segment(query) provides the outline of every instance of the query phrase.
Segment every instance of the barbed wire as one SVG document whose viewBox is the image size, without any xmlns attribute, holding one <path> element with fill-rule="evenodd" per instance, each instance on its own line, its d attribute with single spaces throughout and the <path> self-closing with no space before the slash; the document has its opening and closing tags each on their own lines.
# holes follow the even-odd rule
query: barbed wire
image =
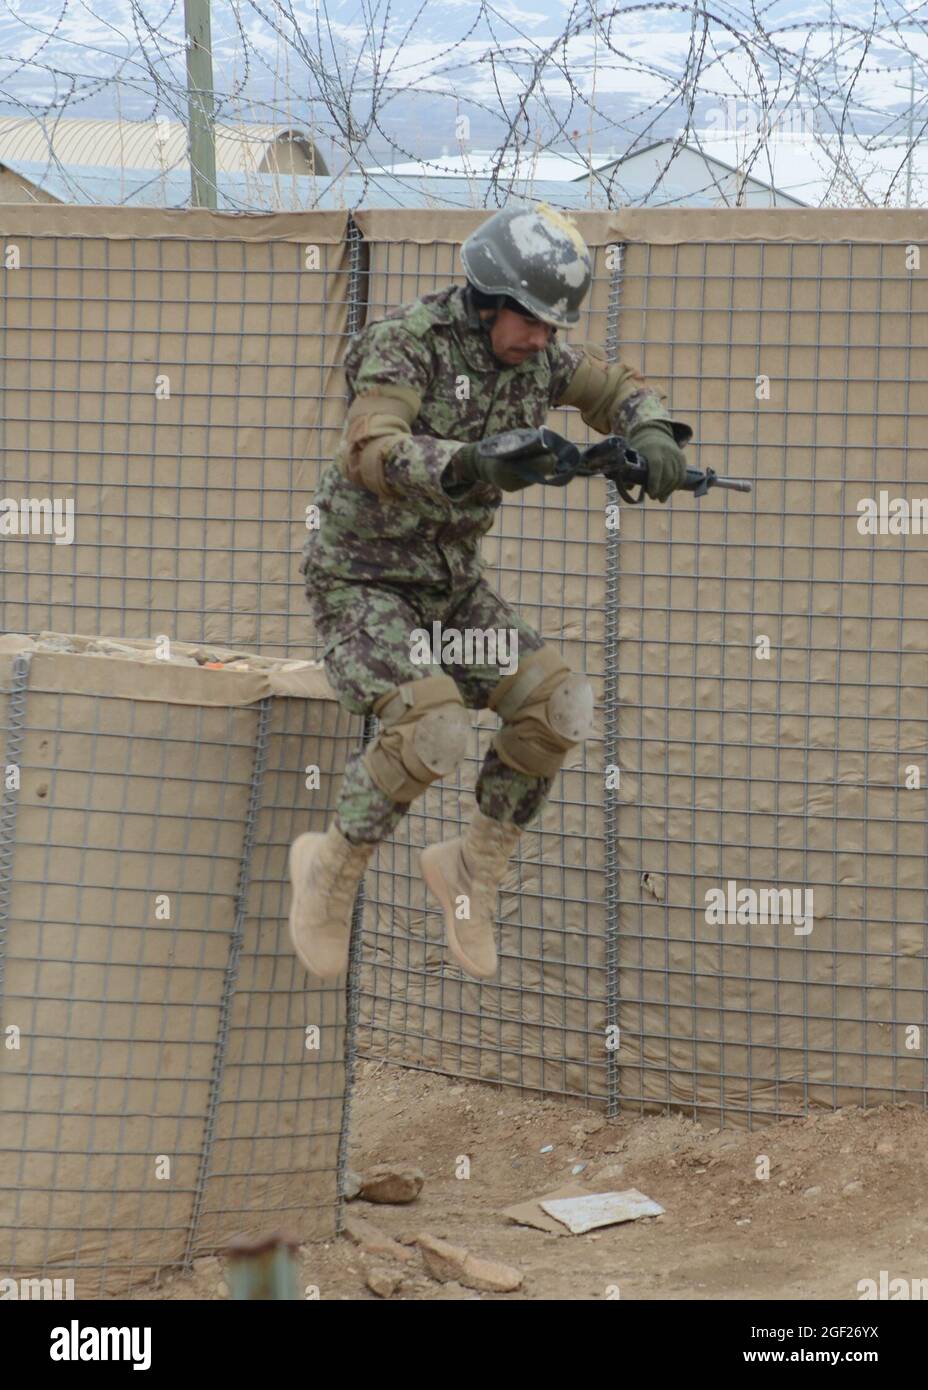
<svg viewBox="0 0 928 1390">
<path fill-rule="evenodd" d="M 216 126 L 241 140 L 241 168 L 216 175 L 222 206 L 246 209 L 273 204 L 306 206 L 392 202 L 455 206 L 500 206 L 513 196 L 596 206 L 763 202 L 779 184 L 787 200 L 842 206 L 889 206 L 928 201 L 928 159 L 918 159 L 928 120 L 928 0 L 850 0 L 838 13 L 833 0 L 821 0 L 801 18 L 781 0 L 643 0 L 614 6 L 578 0 L 542 21 L 482 0 L 462 8 L 408 0 L 228 0 L 211 8 Z M 27 132 L 41 131 L 42 162 L 78 197 L 101 151 L 89 126 L 85 157 L 63 156 L 63 134 L 72 118 L 119 118 L 128 124 L 186 121 L 188 107 L 184 5 L 175 0 L 55 0 L 42 15 L 29 0 L 0 0 L 0 116 L 20 118 L 0 123 L 0 162 L 14 169 Z M 156 169 L 120 170 L 115 201 L 134 201 L 159 188 L 177 206 L 189 201 L 180 179 L 189 167 L 182 147 Z M 316 175 L 258 177 L 254 148 L 264 155 L 274 131 L 301 133 Z M 547 155 L 570 155 L 576 173 L 567 181 L 564 162 L 548 170 Z"/>
</svg>

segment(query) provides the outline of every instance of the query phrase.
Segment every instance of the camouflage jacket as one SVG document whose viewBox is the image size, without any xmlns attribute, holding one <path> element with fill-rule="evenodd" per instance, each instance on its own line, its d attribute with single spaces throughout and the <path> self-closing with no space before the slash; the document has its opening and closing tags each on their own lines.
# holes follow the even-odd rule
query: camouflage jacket
<svg viewBox="0 0 928 1390">
<path fill-rule="evenodd" d="M 351 340 L 344 364 L 351 399 L 404 387 L 411 405 L 404 437 L 383 454 L 381 478 L 390 495 L 380 495 L 346 475 L 344 434 L 337 460 L 327 468 L 315 497 L 321 523 L 305 545 L 302 568 L 309 588 L 340 580 L 464 589 L 480 576 L 479 543 L 492 525 L 503 495 L 497 487 L 479 482 L 461 496 L 450 497 L 441 484 L 442 473 L 461 446 L 515 427 L 541 427 L 551 407 L 576 403 L 586 421 L 602 433 L 626 433 L 635 425 L 649 419 L 670 420 L 659 394 L 628 367 L 609 363 L 586 348 L 567 345 L 554 338 L 543 351 L 512 367 L 499 363 L 490 349 L 489 338 L 460 285 L 427 295 L 367 326 Z M 684 444 L 692 432 L 687 425 L 671 421 L 678 441 Z"/>
</svg>

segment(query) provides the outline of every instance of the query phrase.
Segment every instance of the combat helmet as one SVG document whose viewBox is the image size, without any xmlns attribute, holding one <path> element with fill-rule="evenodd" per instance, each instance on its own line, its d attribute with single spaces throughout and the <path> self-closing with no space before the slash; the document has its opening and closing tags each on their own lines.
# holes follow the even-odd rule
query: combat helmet
<svg viewBox="0 0 928 1390">
<path fill-rule="evenodd" d="M 573 222 L 546 203 L 535 206 L 520 205 L 497 212 L 470 235 L 461 246 L 461 257 L 469 283 L 485 294 L 511 298 L 532 315 L 556 327 L 568 327 L 578 321 L 580 307 L 590 287 L 593 263 L 588 249 Z"/>
</svg>

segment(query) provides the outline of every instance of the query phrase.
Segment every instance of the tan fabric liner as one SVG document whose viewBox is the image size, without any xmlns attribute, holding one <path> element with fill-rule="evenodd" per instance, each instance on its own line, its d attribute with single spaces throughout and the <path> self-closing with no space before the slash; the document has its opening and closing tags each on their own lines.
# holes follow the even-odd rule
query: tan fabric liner
<svg viewBox="0 0 928 1390">
<path fill-rule="evenodd" d="M 634 242 L 662 245 L 726 242 L 803 242 L 831 244 L 836 242 L 924 244 L 928 239 L 928 210 L 908 209 L 635 209 L 608 211 L 567 211 L 590 246 Z M 360 209 L 353 216 L 368 241 L 400 241 L 416 244 L 459 242 L 491 215 L 492 211 L 415 211 L 400 209 Z"/>
<path fill-rule="evenodd" d="M 177 209 L 56 205 L 18 205 L 3 208 L 4 234 L 8 239 L 16 236 L 49 237 L 88 237 L 109 240 L 143 240 L 169 238 L 193 240 L 249 242 L 289 241 L 294 242 L 339 244 L 345 241 L 348 214 L 342 210 L 268 213 L 215 212 L 203 209 Z"/>
</svg>

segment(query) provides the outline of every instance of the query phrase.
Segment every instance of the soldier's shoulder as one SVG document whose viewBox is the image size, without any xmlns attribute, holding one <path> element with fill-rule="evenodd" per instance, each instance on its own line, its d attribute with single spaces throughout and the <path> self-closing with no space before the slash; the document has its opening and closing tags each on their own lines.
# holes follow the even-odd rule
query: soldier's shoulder
<svg viewBox="0 0 928 1390">
<path fill-rule="evenodd" d="M 459 293 L 456 286 L 450 286 L 445 289 L 427 294 L 391 311 L 369 326 L 378 331 L 378 337 L 392 333 L 407 333 L 417 338 L 423 338 L 436 327 L 452 321 L 454 296 Z"/>
<path fill-rule="evenodd" d="M 432 333 L 442 325 L 450 325 L 454 320 L 453 287 L 424 296 L 395 309 L 368 324 L 350 340 L 344 359 L 345 372 L 350 388 L 365 372 L 377 374 L 387 370 L 418 383 L 432 372 L 436 355 Z"/>
<path fill-rule="evenodd" d="M 586 340 L 575 340 L 569 343 L 556 337 L 548 346 L 549 361 L 555 366 L 565 362 L 576 365 L 586 357 L 608 367 L 608 358 L 604 347 L 599 343 Z"/>
</svg>

